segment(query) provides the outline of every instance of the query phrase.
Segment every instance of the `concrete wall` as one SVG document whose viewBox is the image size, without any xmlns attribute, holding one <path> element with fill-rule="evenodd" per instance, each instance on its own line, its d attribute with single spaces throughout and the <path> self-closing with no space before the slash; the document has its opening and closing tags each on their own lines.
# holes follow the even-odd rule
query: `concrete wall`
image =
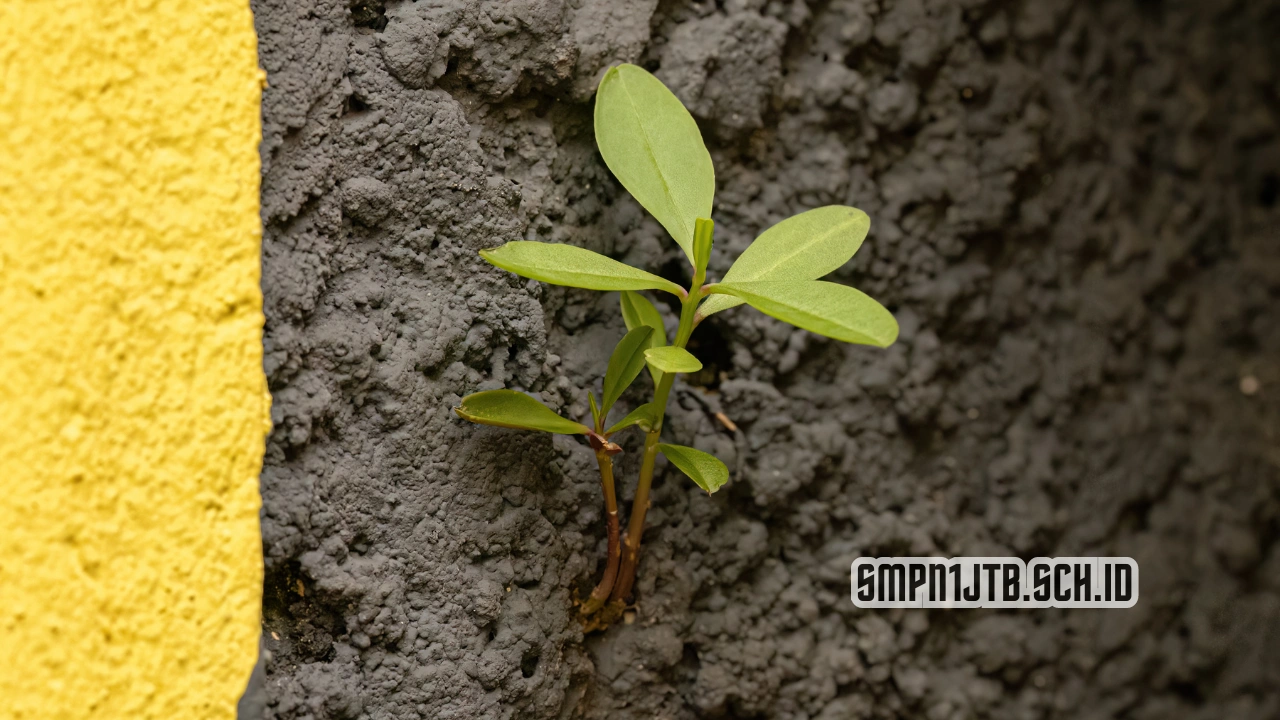
<svg viewBox="0 0 1280 720">
<path fill-rule="evenodd" d="M 1280 320 L 1276 228 L 1280 228 L 1280 2 L 1071 0 L 252 0 L 269 87 L 263 98 L 265 365 L 275 405 L 263 473 L 265 708 L 245 720 L 751 718 L 755 720 L 1165 718 L 1275 720 L 1280 711 Z M 568 417 L 583 418 L 624 327 L 615 295 L 531 283 L 486 264 L 476 252 L 517 238 L 572 243 L 686 283 L 688 263 L 660 225 L 626 194 L 597 156 L 591 95 L 606 66 L 625 60 L 653 69 L 690 108 L 710 147 L 717 183 L 711 277 L 720 279 L 750 241 L 781 218 L 827 204 L 851 204 L 869 213 L 872 231 L 853 261 L 830 277 L 863 290 L 897 314 L 903 334 L 890 351 L 844 346 L 789 327 L 745 306 L 714 315 L 689 340 L 705 371 L 678 380 L 664 425 L 666 440 L 714 452 L 732 468 L 730 484 L 710 498 L 670 466 L 657 468 L 632 622 L 584 637 L 571 605 L 599 580 L 606 544 L 598 471 L 589 447 L 570 439 L 468 425 L 449 410 L 463 394 L 500 385 L 534 392 Z M 860 555 L 1131 555 L 1141 564 L 1141 601 L 1133 611 L 861 611 L 850 604 L 849 564 Z M 618 434 L 617 484 L 627 508 L 642 455 L 637 434 Z M 618 414 L 649 399 L 644 377 L 619 401 Z"/>
<path fill-rule="evenodd" d="M 257 484 L 270 405 L 261 366 L 262 313 L 259 286 L 259 101 L 262 84 L 250 11 L 245 0 L 171 0 L 161 3 L 113 0 L 11 0 L 0 5 L 0 94 L 0 540 L 0 718 L 230 718 L 257 654 L 261 568 Z"/>
</svg>

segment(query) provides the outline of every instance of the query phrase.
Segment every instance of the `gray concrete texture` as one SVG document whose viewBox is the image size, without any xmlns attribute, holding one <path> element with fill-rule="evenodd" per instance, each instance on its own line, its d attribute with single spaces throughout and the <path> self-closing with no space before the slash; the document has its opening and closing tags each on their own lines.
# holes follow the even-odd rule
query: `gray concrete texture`
<svg viewBox="0 0 1280 720">
<path fill-rule="evenodd" d="M 509 719 L 1198 718 L 1280 718 L 1280 239 L 1280 4 L 1222 0 L 876 0 L 687 2 L 683 0 L 253 0 L 267 88 L 262 146 L 266 360 L 275 422 L 262 479 L 266 571 L 263 666 L 242 715 L 283 720 Z M 659 469 L 632 622 L 584 637 L 571 603 L 594 585 L 604 561 L 603 509 L 592 453 L 580 440 L 467 425 L 449 411 L 465 393 L 504 386 L 530 391 L 564 414 L 581 418 L 623 327 L 616 295 L 539 285 L 486 265 L 476 251 L 516 239 L 569 242 L 687 282 L 680 250 L 611 177 L 593 145 L 592 92 L 605 68 L 632 61 L 652 70 L 692 109 L 717 165 L 715 277 L 771 223 L 818 205 L 853 204 L 873 218 L 867 244 L 833 279 L 860 287 L 896 313 L 902 339 L 888 351 L 829 342 L 740 306 L 702 324 L 691 343 L 707 367 L 674 390 L 666 437 L 724 457 L 733 481 L 711 498 L 666 465 Z M 860 555 L 1022 556 L 1123 555 L 1140 562 L 1142 599 L 1134 610 L 860 611 L 849 602 L 849 564 Z M 639 438 L 628 437 L 621 460 L 624 499 L 633 493 Z M 621 401 L 625 413 L 649 392 L 644 378 Z"/>
</svg>

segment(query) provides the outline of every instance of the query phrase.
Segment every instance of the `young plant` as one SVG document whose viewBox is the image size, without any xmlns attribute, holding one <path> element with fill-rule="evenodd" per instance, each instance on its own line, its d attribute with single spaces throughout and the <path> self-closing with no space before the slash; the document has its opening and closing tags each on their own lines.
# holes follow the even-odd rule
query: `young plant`
<svg viewBox="0 0 1280 720">
<path fill-rule="evenodd" d="M 786 323 L 845 342 L 888 348 L 899 332 L 894 316 L 874 300 L 852 287 L 817 280 L 846 263 L 858 250 L 869 229 L 868 215 L 852 207 L 826 206 L 798 214 L 767 229 L 740 256 L 720 282 L 707 282 L 706 273 L 713 240 L 712 204 L 715 187 L 713 164 L 694 120 L 681 103 L 658 79 L 634 64 L 610 68 L 599 84 L 595 106 L 595 134 L 601 157 L 621 184 L 668 232 L 690 261 L 692 279 L 689 288 L 582 248 L 559 244 L 518 241 L 479 254 L 491 264 L 525 277 L 553 284 L 620 293 L 621 312 L 628 331 L 611 354 L 599 403 L 590 392 L 591 426 L 561 417 L 530 396 L 509 389 L 469 394 L 455 411 L 472 422 L 522 429 L 585 436 L 596 453 L 606 508 L 608 555 L 604 576 L 581 608 L 587 619 L 608 606 L 602 626 L 615 617 L 632 594 L 656 458 L 659 453 L 706 492 L 714 493 L 730 479 L 727 467 L 714 456 L 693 448 L 660 442 L 668 398 L 677 374 L 700 371 L 702 363 L 685 349 L 693 329 L 708 316 L 744 303 Z M 645 432 L 642 462 L 626 534 L 620 532 L 612 457 L 621 450 L 610 437 L 633 426 Z M 653 399 L 610 426 L 606 422 L 614 403 L 647 365 L 654 383 Z M 668 292 L 680 301 L 681 313 L 674 339 L 668 338 L 659 312 L 640 290 Z"/>
</svg>

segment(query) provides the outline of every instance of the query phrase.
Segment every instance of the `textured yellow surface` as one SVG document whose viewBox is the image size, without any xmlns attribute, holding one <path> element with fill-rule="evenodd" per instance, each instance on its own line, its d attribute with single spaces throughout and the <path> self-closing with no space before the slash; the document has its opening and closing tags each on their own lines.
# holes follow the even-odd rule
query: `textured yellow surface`
<svg viewBox="0 0 1280 720">
<path fill-rule="evenodd" d="M 0 718 L 231 718 L 256 656 L 261 576 L 257 483 L 270 404 L 261 370 L 258 203 L 259 75 L 248 0 L 5 0 L 0 3 L 0 266 Z"/>
</svg>

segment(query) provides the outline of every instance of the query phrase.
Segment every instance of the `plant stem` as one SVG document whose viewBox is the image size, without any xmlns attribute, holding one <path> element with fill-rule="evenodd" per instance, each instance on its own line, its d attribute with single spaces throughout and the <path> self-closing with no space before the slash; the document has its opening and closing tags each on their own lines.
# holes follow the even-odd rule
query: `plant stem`
<svg viewBox="0 0 1280 720">
<path fill-rule="evenodd" d="M 647 510 L 649 506 L 649 495 L 665 411 L 676 373 L 664 373 L 661 381 L 656 388 L 653 404 L 658 411 L 652 428 L 646 435 L 641 469 L 623 548 L 621 567 L 610 598 L 615 601 L 625 601 L 630 597 L 634 583 Z M 696 268 L 688 295 L 683 299 L 680 320 L 674 345 L 681 348 L 685 348 L 696 322 L 697 309 L 705 293 L 701 290 L 705 277 L 705 268 Z M 708 234 L 711 230 L 709 223 L 705 230 Z"/>
<path fill-rule="evenodd" d="M 640 544 L 643 532 L 646 514 L 649 504 L 649 494 L 660 434 L 660 425 L 646 434 L 644 453 L 636 495 L 633 502 L 618 579 L 612 590 L 612 600 L 624 600 L 630 596 L 638 563 Z M 663 384 L 669 386 L 674 374 L 668 373 L 663 376 Z"/>
<path fill-rule="evenodd" d="M 612 457 L 604 448 L 596 449 L 596 455 L 600 471 L 603 491 L 605 496 L 608 543 L 608 557 L 604 575 L 583 606 L 583 612 L 589 615 L 599 610 L 609 598 L 617 577 L 621 560 L 620 529 L 614 481 Z"/>
</svg>

